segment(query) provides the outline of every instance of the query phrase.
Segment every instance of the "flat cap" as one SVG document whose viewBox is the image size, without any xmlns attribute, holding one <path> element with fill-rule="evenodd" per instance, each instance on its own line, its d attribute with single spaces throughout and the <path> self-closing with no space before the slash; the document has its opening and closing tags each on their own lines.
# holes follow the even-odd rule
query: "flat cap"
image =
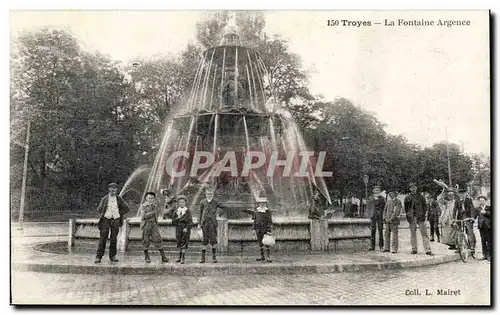
<svg viewBox="0 0 500 315">
<path fill-rule="evenodd" d="M 114 187 L 118 187 L 118 184 L 113 182 L 108 184 L 108 188 Z"/>
</svg>

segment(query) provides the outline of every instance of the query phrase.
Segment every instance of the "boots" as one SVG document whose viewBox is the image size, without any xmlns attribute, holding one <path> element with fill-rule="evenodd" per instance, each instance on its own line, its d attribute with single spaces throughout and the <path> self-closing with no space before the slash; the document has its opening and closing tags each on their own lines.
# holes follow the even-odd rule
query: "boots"
<svg viewBox="0 0 500 315">
<path fill-rule="evenodd" d="M 186 252 L 182 251 L 181 258 L 181 262 L 179 263 L 184 264 L 185 262 L 185 253 Z"/>
<path fill-rule="evenodd" d="M 182 254 L 182 250 L 180 250 L 178 259 L 176 261 L 177 263 L 181 262 Z"/>
<path fill-rule="evenodd" d="M 271 258 L 270 257 L 270 249 L 268 248 L 266 248 L 266 258 L 265 256 L 266 262 L 272 262 Z"/>
<path fill-rule="evenodd" d="M 264 249 L 262 248 L 261 247 L 260 252 L 261 257 L 256 259 L 258 261 L 264 261 L 265 259 L 264 253 Z"/>
<path fill-rule="evenodd" d="M 205 261 L 206 249 L 203 249 L 202 252 L 201 260 L 200 263 L 205 263 Z"/>
<path fill-rule="evenodd" d="M 216 254 L 216 248 L 212 248 L 213 263 L 217 263 Z"/>
<path fill-rule="evenodd" d="M 144 250 L 144 259 L 146 263 L 150 263 L 151 261 L 148 251 L 149 250 Z"/>
<path fill-rule="evenodd" d="M 167 262 L 169 261 L 165 254 L 164 250 L 163 249 L 159 249 L 159 250 L 161 257 L 161 261 L 163 262 Z"/>
</svg>

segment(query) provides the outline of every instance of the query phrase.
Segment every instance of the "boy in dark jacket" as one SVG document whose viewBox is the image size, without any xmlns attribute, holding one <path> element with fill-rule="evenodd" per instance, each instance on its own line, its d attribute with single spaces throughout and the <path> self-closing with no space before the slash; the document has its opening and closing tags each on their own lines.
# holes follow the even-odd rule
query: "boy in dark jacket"
<svg viewBox="0 0 500 315">
<path fill-rule="evenodd" d="M 258 206 L 254 212 L 253 218 L 254 222 L 253 226 L 253 230 L 257 237 L 258 242 L 260 247 L 260 251 L 261 257 L 256 259 L 258 261 L 262 261 L 273 262 L 270 258 L 270 250 L 269 246 L 265 246 L 262 242 L 264 235 L 271 233 L 272 227 L 272 216 L 271 212 L 267 207 L 267 198 L 258 198 L 257 200 Z M 264 247 L 266 254 L 264 257 Z"/>
<path fill-rule="evenodd" d="M 206 199 L 202 200 L 200 205 L 199 226 L 202 230 L 203 235 L 203 239 L 202 244 L 205 246 L 202 250 L 202 255 L 200 263 L 205 263 L 205 256 L 209 243 L 212 247 L 213 263 L 217 263 L 216 254 L 216 250 L 215 246 L 217 243 L 217 216 L 219 209 L 225 209 L 225 207 L 221 204 L 214 198 L 214 194 L 213 190 L 209 188 L 205 191 Z"/>
<path fill-rule="evenodd" d="M 168 262 L 168 259 L 165 255 L 162 245 L 162 240 L 161 236 L 159 232 L 158 222 L 158 218 L 160 215 L 160 209 L 154 201 L 156 194 L 153 192 L 147 192 L 145 197 L 145 201 L 140 207 L 139 212 L 141 219 L 142 241 L 143 243 L 144 257 L 146 264 L 151 262 L 148 250 L 151 241 L 159 251 L 161 255 L 162 262 Z"/>
<path fill-rule="evenodd" d="M 173 211 L 172 216 L 172 222 L 176 227 L 176 235 L 177 247 L 180 250 L 179 255 L 179 259 L 175 261 L 185 264 L 185 252 L 188 246 L 190 239 L 190 232 L 193 225 L 192 215 L 189 209 L 186 205 L 187 199 L 183 194 L 177 197 L 178 208 Z"/>
</svg>

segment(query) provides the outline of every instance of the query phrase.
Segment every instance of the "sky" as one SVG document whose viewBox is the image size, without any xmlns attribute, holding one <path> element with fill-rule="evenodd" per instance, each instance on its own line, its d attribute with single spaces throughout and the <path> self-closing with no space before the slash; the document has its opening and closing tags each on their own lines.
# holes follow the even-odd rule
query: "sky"
<svg viewBox="0 0 500 315">
<path fill-rule="evenodd" d="M 466 153 L 481 153 L 490 154 L 490 122 L 489 19 L 487 11 L 293 11 L 266 11 L 266 31 L 269 35 L 278 34 L 289 41 L 291 51 L 299 55 L 310 74 L 310 90 L 331 100 L 337 97 L 344 97 L 374 114 L 384 124 L 389 133 L 403 135 L 411 142 L 426 146 L 446 139 L 446 130 L 450 142 L 461 144 Z M 81 42 L 86 50 L 97 50 L 118 60 L 131 62 L 138 57 L 145 57 L 157 54 L 175 54 L 184 49 L 189 41 L 195 41 L 195 24 L 203 12 L 191 11 L 13 11 L 9 17 L 12 37 L 22 30 L 32 30 L 45 26 L 56 26 L 70 30 Z M 399 20 L 470 20 L 470 26 L 396 27 L 383 26 L 385 20 Z M 346 26 L 330 27 L 326 25 L 328 20 L 370 21 L 372 25 L 366 27 Z"/>
</svg>

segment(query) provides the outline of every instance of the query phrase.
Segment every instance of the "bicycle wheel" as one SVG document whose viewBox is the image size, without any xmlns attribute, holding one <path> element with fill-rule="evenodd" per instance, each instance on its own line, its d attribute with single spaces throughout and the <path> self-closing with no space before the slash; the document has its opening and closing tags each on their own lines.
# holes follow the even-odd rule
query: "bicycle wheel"
<svg viewBox="0 0 500 315">
<path fill-rule="evenodd" d="M 465 236 L 461 233 L 458 236 L 458 248 L 460 257 L 463 262 L 466 263 L 468 259 L 469 255 L 469 248 L 467 240 Z"/>
</svg>

